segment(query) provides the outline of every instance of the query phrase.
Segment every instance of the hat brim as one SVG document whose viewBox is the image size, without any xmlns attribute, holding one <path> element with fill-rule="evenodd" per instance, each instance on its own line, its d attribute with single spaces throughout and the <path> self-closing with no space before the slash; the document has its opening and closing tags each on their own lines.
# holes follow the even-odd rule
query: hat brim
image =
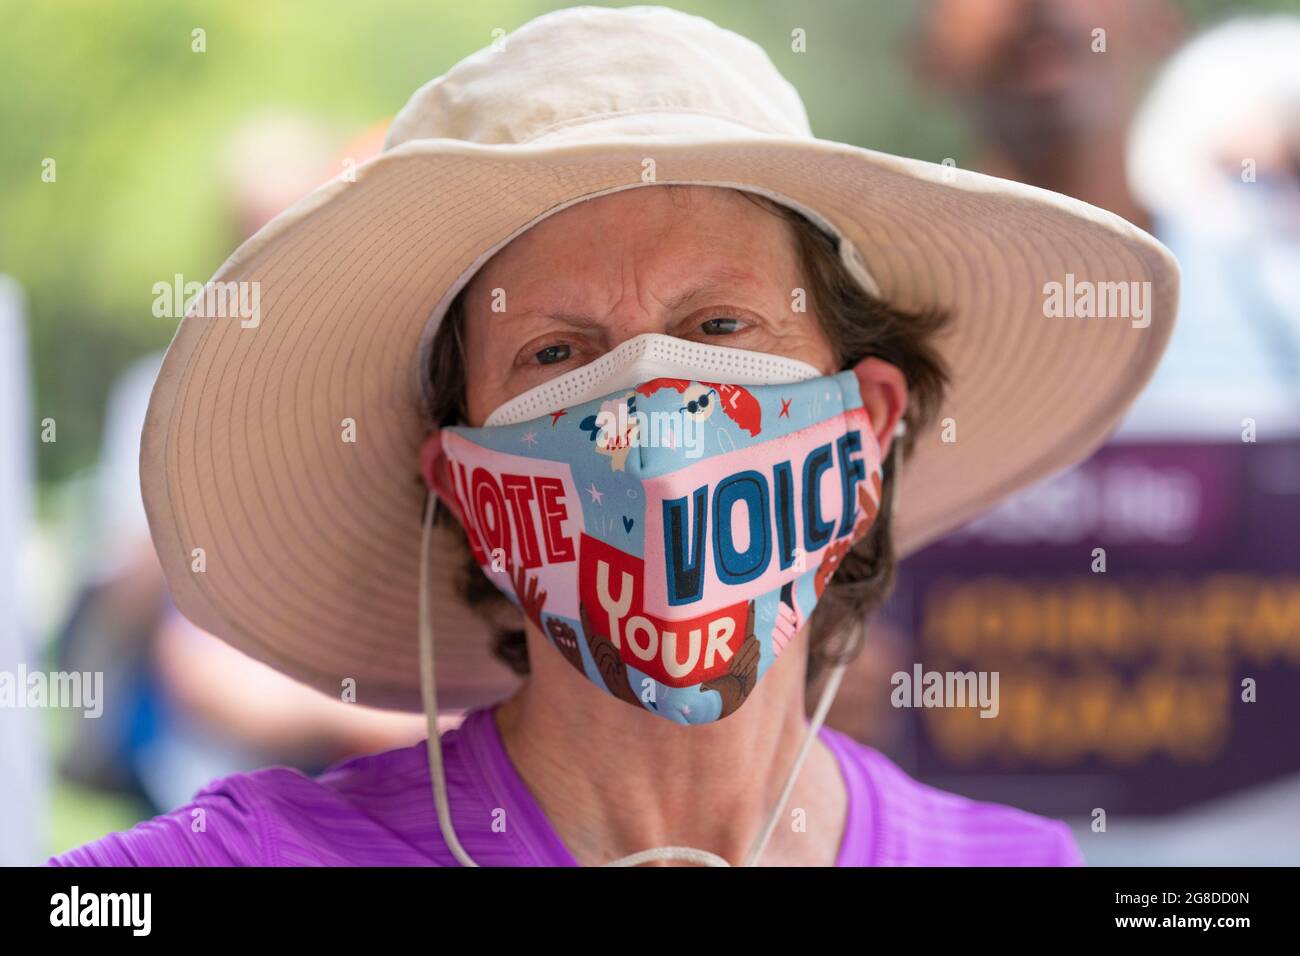
<svg viewBox="0 0 1300 956">
<path fill-rule="evenodd" d="M 779 197 L 817 213 L 856 246 L 887 302 L 906 310 L 949 309 L 955 319 L 939 345 L 953 378 L 937 422 L 918 438 L 900 485 L 895 541 L 905 555 L 969 520 L 1016 490 L 1078 461 L 1105 439 L 1152 373 L 1169 337 L 1177 309 L 1178 268 L 1171 254 L 1152 237 L 1111 213 L 1033 187 L 836 143 L 758 135 L 668 140 L 649 138 L 496 146 L 437 139 L 406 143 L 359 168 L 354 182 L 335 180 L 278 217 L 232 254 L 210 282 L 258 283 L 261 316 L 255 328 L 232 318 L 188 316 L 180 324 L 153 392 L 141 446 L 142 489 L 151 530 L 175 602 L 196 623 L 252 656 L 333 696 L 352 679 L 361 704 L 420 711 L 417 628 L 419 546 L 424 492 L 417 457 L 426 430 L 419 370 L 422 344 L 463 280 L 510 238 L 563 206 L 614 190 L 642 186 L 643 159 L 654 157 L 657 182 L 733 186 Z M 462 551 L 451 533 L 437 537 L 432 598 L 438 645 L 439 699 L 447 707 L 470 707 L 499 697 L 518 681 L 491 653 L 488 629 L 457 595 Z M 1149 322 L 1141 328 L 1126 318 L 1050 318 L 1044 315 L 1044 285 L 1078 282 L 1149 282 Z M 956 441 L 940 440 L 944 420 L 951 420 Z M 344 441 L 344 419 L 354 422 L 355 441 Z"/>
</svg>

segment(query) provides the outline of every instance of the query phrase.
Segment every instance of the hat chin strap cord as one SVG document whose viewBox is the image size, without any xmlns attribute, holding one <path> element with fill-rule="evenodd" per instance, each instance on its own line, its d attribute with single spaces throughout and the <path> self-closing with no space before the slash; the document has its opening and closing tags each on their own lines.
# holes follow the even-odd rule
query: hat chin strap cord
<svg viewBox="0 0 1300 956">
<path fill-rule="evenodd" d="M 461 865 L 475 867 L 479 865 L 463 847 L 455 831 L 449 808 L 438 724 L 432 619 L 428 589 L 430 571 L 429 556 L 436 499 L 431 493 L 427 498 L 423 524 L 420 567 L 419 626 L 421 686 L 428 731 L 426 742 L 434 797 L 440 829 L 447 846 Z M 831 704 L 841 684 L 847 661 L 834 666 L 820 697 L 817 707 L 781 793 L 766 824 L 752 845 L 743 866 L 755 866 L 775 830 L 813 740 L 822 726 Z M 727 867 L 731 865 L 725 858 L 709 851 L 683 846 L 662 846 L 633 853 L 602 865 L 607 866 L 634 866 L 653 861 L 675 859 L 704 866 Z M 902 457 L 901 447 L 896 444 L 894 450 L 896 460 L 891 487 L 891 514 L 896 504 Z M 863 639 L 861 628 L 855 637 L 855 645 Z"/>
</svg>

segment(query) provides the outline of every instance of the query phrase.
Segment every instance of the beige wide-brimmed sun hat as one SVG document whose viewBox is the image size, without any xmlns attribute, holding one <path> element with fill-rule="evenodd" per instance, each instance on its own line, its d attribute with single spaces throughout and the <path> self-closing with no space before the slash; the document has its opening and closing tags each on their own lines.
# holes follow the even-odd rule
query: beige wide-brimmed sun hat
<svg viewBox="0 0 1300 956">
<path fill-rule="evenodd" d="M 152 534 L 176 603 L 192 621 L 253 656 L 333 696 L 351 679 L 360 704 L 421 710 L 417 634 L 419 550 L 425 493 L 416 458 L 426 432 L 422 355 L 452 298 L 495 251 L 538 221 L 576 202 L 653 182 L 726 186 L 762 193 L 803 212 L 840 237 L 843 260 L 866 287 L 902 310 L 946 308 L 956 315 L 941 348 L 954 379 L 934 430 L 920 434 L 902 478 L 896 540 L 904 555 L 961 524 L 1007 495 L 1086 456 L 1105 438 L 1150 376 L 1170 334 L 1177 306 L 1178 266 L 1155 239 L 1111 213 L 1029 186 L 814 138 L 798 94 L 755 43 L 699 17 L 660 7 L 579 7 L 540 16 L 418 90 L 390 127 L 383 154 L 313 193 L 266 225 L 223 264 L 176 333 L 153 393 L 143 437 L 142 486 Z M 456 708 L 488 703 L 516 680 L 491 654 L 488 629 L 457 595 L 464 554 L 453 532 L 435 541 L 432 605 L 438 640 L 440 702 Z M 1144 315 L 1080 318 L 1069 306 L 1089 287 L 1099 302 L 1138 292 Z M 218 316 L 221 290 L 256 290 L 257 315 Z M 1073 317 L 1051 315 L 1050 289 L 1062 290 Z"/>
</svg>

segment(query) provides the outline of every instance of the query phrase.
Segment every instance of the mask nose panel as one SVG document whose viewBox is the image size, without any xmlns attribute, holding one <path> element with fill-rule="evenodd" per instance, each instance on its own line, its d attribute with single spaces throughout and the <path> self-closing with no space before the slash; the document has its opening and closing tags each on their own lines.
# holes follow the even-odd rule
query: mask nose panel
<svg viewBox="0 0 1300 956">
<path fill-rule="evenodd" d="M 486 426 L 508 425 L 526 421 L 660 378 L 699 379 L 745 385 L 783 384 L 820 377 L 821 371 L 810 364 L 782 356 L 696 342 L 656 333 L 646 333 L 630 340 L 593 362 L 525 392 L 494 410 L 485 421 Z"/>
</svg>

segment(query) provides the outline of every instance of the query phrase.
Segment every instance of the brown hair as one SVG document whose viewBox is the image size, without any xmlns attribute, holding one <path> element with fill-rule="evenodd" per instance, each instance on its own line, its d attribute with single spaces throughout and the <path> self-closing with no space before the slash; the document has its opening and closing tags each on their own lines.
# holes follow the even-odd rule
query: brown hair
<svg viewBox="0 0 1300 956">
<path fill-rule="evenodd" d="M 901 444 L 904 457 L 909 455 L 918 435 L 937 413 L 949 376 L 934 339 L 949 320 L 946 311 L 911 313 L 896 309 L 864 290 L 841 263 L 836 239 L 800 212 L 753 193 L 740 193 L 790 223 L 806 281 L 809 304 L 834 348 L 838 369 L 849 369 L 870 355 L 896 366 L 906 378 L 908 393 L 904 435 L 896 439 L 884 463 L 881 508 L 869 533 L 843 558 L 810 617 L 807 683 L 811 687 L 825 667 L 852 659 L 861 645 L 855 640 L 868 614 L 884 603 L 893 580 L 896 561 L 892 537 L 891 493 L 895 480 L 895 451 Z M 429 415 L 440 426 L 465 423 L 467 411 L 463 340 L 465 289 L 452 301 L 432 343 L 428 373 L 437 386 Z M 504 620 L 514 608 L 482 572 L 465 547 L 465 599 L 491 622 Z M 529 673 L 527 646 L 523 630 L 497 625 L 493 652 L 520 676 Z M 659 188 L 682 189 L 673 184 Z"/>
</svg>

